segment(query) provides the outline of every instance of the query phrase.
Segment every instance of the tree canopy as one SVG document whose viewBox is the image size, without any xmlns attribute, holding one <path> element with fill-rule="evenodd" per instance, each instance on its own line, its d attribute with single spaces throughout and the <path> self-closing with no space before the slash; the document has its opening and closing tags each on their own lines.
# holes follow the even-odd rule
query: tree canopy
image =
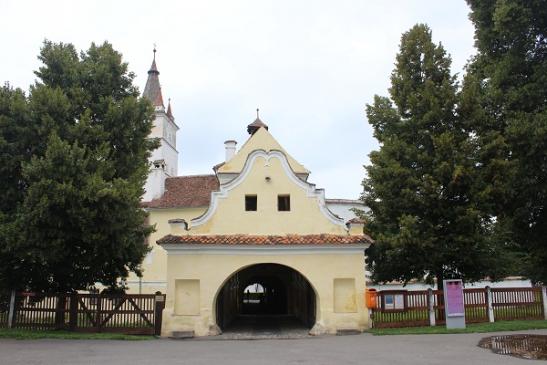
<svg viewBox="0 0 547 365">
<path fill-rule="evenodd" d="M 471 10 L 470 18 L 475 26 L 475 44 L 478 52 L 468 67 L 462 94 L 462 113 L 469 122 L 469 129 L 478 137 L 478 163 L 481 167 L 482 179 L 487 182 L 481 193 L 482 204 L 497 221 L 497 231 L 503 232 L 502 238 L 506 244 L 516 246 L 524 255 L 522 269 L 532 280 L 547 283 L 547 77 L 547 3 L 542 0 L 491 0 L 487 1 L 467 0 Z"/>
<path fill-rule="evenodd" d="M 107 42 L 100 45 L 92 44 L 87 51 L 78 53 L 73 45 L 45 41 L 39 56 L 42 65 L 36 73 L 38 79 L 27 94 L 6 84 L 0 91 L 0 187 L 8 193 L 0 205 L 0 259 L 10 264 L 0 268 L 0 286 L 21 289 L 69 291 L 88 288 L 98 282 L 114 288 L 132 271 L 139 274 L 141 262 L 148 250 L 144 239 L 153 229 L 146 224 L 146 213 L 139 207 L 148 170 L 148 157 L 158 142 L 148 138 L 152 125 L 153 110 L 149 102 L 139 97 L 138 89 L 133 84 L 134 75 L 130 73 L 120 54 Z"/>
<path fill-rule="evenodd" d="M 381 282 L 396 280 L 407 282 L 413 279 L 424 279 L 430 283 L 436 278 L 441 286 L 443 278 L 458 277 L 468 281 L 480 279 L 487 275 L 495 276 L 501 274 L 497 260 L 502 257 L 499 247 L 488 238 L 492 223 L 476 203 L 474 196 L 478 185 L 474 158 L 475 145 L 457 111 L 458 97 L 458 85 L 450 70 L 451 60 L 442 45 L 433 43 L 430 28 L 420 23 L 402 35 L 400 48 L 391 77 L 390 97 L 375 96 L 374 103 L 366 108 L 368 119 L 380 144 L 380 149 L 370 154 L 371 165 L 366 166 L 367 176 L 363 182 L 364 190 L 363 199 L 368 208 L 366 229 L 376 241 L 367 252 L 367 260 L 374 281 Z"/>
</svg>

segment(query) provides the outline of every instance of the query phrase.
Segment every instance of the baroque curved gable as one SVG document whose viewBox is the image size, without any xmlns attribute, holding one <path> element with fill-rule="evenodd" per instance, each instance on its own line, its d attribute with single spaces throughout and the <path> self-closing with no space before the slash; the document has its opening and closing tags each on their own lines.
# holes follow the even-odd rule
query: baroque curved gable
<svg viewBox="0 0 547 365">
<path fill-rule="evenodd" d="M 207 211 L 201 216 L 194 219 L 190 222 L 190 234 L 209 234 L 242 233 L 248 232 L 256 234 L 321 233 L 347 234 L 347 229 L 343 219 L 335 215 L 326 207 L 324 189 L 317 189 L 315 185 L 302 180 L 294 172 L 284 151 L 276 150 L 267 151 L 260 149 L 249 153 L 240 174 L 232 180 L 219 186 L 219 190 L 211 193 L 211 203 Z M 277 194 L 286 194 L 291 196 L 291 212 L 281 212 L 277 210 Z M 257 195 L 258 207 L 256 212 L 245 211 L 244 202 L 245 195 Z"/>
</svg>

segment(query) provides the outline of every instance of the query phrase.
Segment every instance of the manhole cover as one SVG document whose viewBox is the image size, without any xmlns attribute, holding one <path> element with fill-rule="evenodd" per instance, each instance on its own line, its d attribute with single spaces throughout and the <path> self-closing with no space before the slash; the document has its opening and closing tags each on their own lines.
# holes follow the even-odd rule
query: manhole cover
<svg viewBox="0 0 547 365">
<path fill-rule="evenodd" d="M 517 335 L 512 335 L 494 336 L 483 338 L 479 343 L 479 347 L 491 349 L 495 353 L 515 356 L 528 359 L 534 359 L 547 360 L 547 335 L 538 335 L 521 334 Z"/>
</svg>

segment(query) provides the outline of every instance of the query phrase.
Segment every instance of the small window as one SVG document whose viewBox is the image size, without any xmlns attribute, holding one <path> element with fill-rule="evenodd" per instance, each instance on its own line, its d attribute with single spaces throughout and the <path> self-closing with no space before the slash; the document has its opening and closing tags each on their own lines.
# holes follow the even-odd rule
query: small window
<svg viewBox="0 0 547 365">
<path fill-rule="evenodd" d="M 290 211 L 290 195 L 278 195 L 278 211 Z"/>
<path fill-rule="evenodd" d="M 255 195 L 246 195 L 245 198 L 245 210 L 248 211 L 257 211 L 257 196 Z"/>
</svg>

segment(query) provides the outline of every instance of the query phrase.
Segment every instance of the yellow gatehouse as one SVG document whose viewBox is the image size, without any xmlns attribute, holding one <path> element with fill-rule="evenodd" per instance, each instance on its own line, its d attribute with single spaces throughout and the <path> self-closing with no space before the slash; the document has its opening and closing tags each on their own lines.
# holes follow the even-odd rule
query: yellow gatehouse
<svg viewBox="0 0 547 365">
<path fill-rule="evenodd" d="M 169 104 L 166 112 L 163 103 L 156 64 L 154 59 L 144 93 L 156 107 L 156 117 L 152 137 L 160 138 L 162 145 L 151 158 L 152 167 L 146 187 L 143 206 L 149 213 L 149 223 L 155 225 L 156 230 L 149 238 L 151 251 L 143 262 L 144 274 L 142 278 L 130 277 L 128 283 L 131 292 L 148 293 L 158 291 L 167 293 L 166 306 L 163 314 L 162 335 L 169 336 L 178 332 L 190 332 L 196 336 L 217 335 L 247 315 L 290 318 L 309 329 L 311 334 L 334 333 L 343 330 L 363 331 L 369 323 L 364 301 L 365 281 L 365 250 L 371 242 L 371 238 L 363 234 L 363 222 L 355 218 L 351 208 L 362 208 L 361 203 L 353 200 L 325 199 L 325 192 L 308 181 L 309 171 L 286 152 L 259 118 L 247 126 L 248 139 L 238 151 L 234 140 L 225 141 L 226 160 L 214 167 L 212 175 L 177 176 L 176 124 Z"/>
</svg>

